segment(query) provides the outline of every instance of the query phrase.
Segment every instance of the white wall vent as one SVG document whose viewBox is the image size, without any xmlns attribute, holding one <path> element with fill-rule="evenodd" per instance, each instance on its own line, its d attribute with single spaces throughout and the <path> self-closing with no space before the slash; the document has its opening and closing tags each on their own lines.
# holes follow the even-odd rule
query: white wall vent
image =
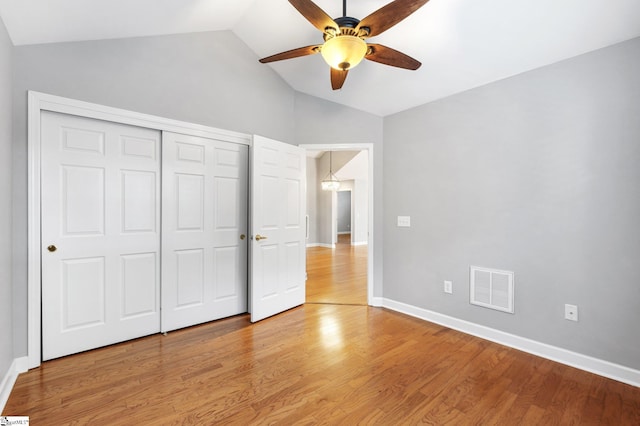
<svg viewBox="0 0 640 426">
<path fill-rule="evenodd" d="M 514 272 L 486 268 L 474 266 L 470 266 L 470 303 L 476 305 L 514 314 Z"/>
</svg>

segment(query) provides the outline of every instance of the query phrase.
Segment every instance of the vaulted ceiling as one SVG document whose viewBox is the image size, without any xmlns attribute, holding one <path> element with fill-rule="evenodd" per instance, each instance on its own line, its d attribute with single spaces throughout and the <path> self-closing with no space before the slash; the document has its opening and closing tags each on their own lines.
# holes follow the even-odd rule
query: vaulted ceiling
<svg viewBox="0 0 640 426">
<path fill-rule="evenodd" d="M 319 54 L 260 66 L 271 67 L 295 90 L 382 116 L 390 114 L 587 52 L 640 36 L 640 1 L 636 0 L 432 0 L 411 16 L 386 32 L 367 41 L 383 44 L 405 53 L 423 62 L 418 71 L 403 70 L 368 61 L 351 70 L 342 90 L 332 92 L 329 80 L 329 69 Z M 256 59 L 286 50 L 322 42 L 321 34 L 285 0 L 120 0 L 98 1 L 76 0 L 0 0 L 0 14 L 15 45 L 116 38 L 230 29 L 256 53 Z M 348 0 L 346 14 L 360 19 L 386 4 L 391 0 Z M 342 15 L 342 0 L 315 0 L 316 4 L 334 18 Z"/>
</svg>

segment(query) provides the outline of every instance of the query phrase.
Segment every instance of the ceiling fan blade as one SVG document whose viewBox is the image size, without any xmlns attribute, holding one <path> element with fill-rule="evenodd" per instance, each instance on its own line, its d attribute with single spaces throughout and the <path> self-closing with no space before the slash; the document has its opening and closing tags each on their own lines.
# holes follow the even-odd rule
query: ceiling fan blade
<svg viewBox="0 0 640 426">
<path fill-rule="evenodd" d="M 310 0 L 289 0 L 290 3 L 312 24 L 324 34 L 326 28 L 329 27 L 333 28 L 337 31 L 339 27 L 336 23 L 330 16 L 314 3 Z"/>
<path fill-rule="evenodd" d="M 410 70 L 417 70 L 421 65 L 421 63 L 413 58 L 403 53 L 379 44 L 368 44 L 369 51 L 365 57 L 365 59 L 383 64 Z"/>
<path fill-rule="evenodd" d="M 395 0 L 362 19 L 358 26 L 358 30 L 364 27 L 370 28 L 367 37 L 372 37 L 378 35 L 392 27 L 410 15 L 430 0 Z"/>
<path fill-rule="evenodd" d="M 311 45 L 283 52 L 266 57 L 259 60 L 260 63 L 266 63 L 283 60 L 295 58 L 303 56 L 312 55 L 320 52 L 321 45 Z"/>
<path fill-rule="evenodd" d="M 341 89 L 346 79 L 348 72 L 348 70 L 337 70 L 333 68 L 330 68 L 331 72 L 331 82 L 332 88 L 333 90 L 337 90 Z"/>
</svg>

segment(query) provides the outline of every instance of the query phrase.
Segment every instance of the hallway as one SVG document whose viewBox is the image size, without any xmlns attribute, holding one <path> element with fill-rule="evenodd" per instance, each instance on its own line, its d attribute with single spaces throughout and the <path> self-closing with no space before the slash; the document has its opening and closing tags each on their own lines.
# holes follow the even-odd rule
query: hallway
<svg viewBox="0 0 640 426">
<path fill-rule="evenodd" d="M 323 304 L 340 304 L 367 305 L 367 245 L 355 246 L 350 245 L 350 234 L 339 235 L 335 250 L 324 247 L 313 247 L 307 248 L 307 264 L 306 303 Z"/>
</svg>

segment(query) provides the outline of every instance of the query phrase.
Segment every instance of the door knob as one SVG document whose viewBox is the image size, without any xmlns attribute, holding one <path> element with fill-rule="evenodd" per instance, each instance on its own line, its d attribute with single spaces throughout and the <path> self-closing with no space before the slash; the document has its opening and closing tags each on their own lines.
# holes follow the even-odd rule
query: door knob
<svg viewBox="0 0 640 426">
<path fill-rule="evenodd" d="M 57 249 L 58 248 L 54 245 L 49 245 L 47 248 L 48 251 L 51 252 L 55 252 Z"/>
<path fill-rule="evenodd" d="M 241 240 L 244 240 L 246 238 L 245 234 L 241 234 L 240 237 Z"/>
<path fill-rule="evenodd" d="M 263 239 L 267 239 L 267 237 L 266 236 L 262 236 L 258 234 L 257 234 L 255 238 L 257 242 L 258 241 L 263 240 Z"/>
</svg>

